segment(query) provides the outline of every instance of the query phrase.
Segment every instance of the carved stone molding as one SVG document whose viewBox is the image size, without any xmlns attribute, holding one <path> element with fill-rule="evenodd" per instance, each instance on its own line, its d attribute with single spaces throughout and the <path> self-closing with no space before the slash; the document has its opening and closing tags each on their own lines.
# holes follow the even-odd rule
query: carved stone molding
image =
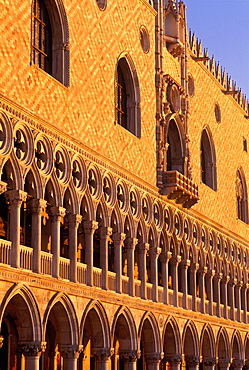
<svg viewBox="0 0 249 370">
<path fill-rule="evenodd" d="M 31 357 L 40 356 L 42 352 L 44 352 L 46 348 L 46 342 L 24 342 L 19 344 L 19 349 L 26 357 L 31 356 Z"/>
<path fill-rule="evenodd" d="M 72 359 L 76 359 L 80 356 L 79 355 L 83 349 L 83 346 L 81 345 L 60 345 L 59 348 L 59 350 L 63 358 Z"/>
<path fill-rule="evenodd" d="M 186 356 L 186 361 L 190 367 L 194 367 L 198 365 L 200 361 L 200 357 L 198 356 L 194 356 L 190 355 L 192 356 Z"/>
<path fill-rule="evenodd" d="M 119 354 L 119 357 L 123 359 L 124 362 L 136 362 L 136 361 L 139 357 L 140 359 L 141 351 L 133 350 L 129 350 L 125 351 L 121 351 Z"/>
<path fill-rule="evenodd" d="M 92 350 L 92 354 L 96 359 L 98 361 L 105 361 L 109 359 L 113 354 L 114 353 L 114 349 L 112 348 L 93 348 Z"/>
<path fill-rule="evenodd" d="M 156 363 L 160 362 L 163 357 L 164 353 L 160 352 L 161 353 L 145 353 L 145 357 L 146 363 Z"/>
<path fill-rule="evenodd" d="M 233 359 L 232 364 L 233 368 L 236 369 L 242 369 L 242 368 L 244 365 L 244 360 L 240 359 Z"/>
<path fill-rule="evenodd" d="M 230 359 L 226 358 L 222 359 L 219 359 L 218 362 L 220 368 L 227 368 L 230 364 Z"/>
<path fill-rule="evenodd" d="M 203 361 L 201 361 L 205 364 L 203 365 L 210 367 L 215 365 L 216 363 L 216 358 L 214 357 L 207 357 L 203 356 Z"/>
<path fill-rule="evenodd" d="M 171 364 L 180 364 L 182 361 L 182 355 L 178 354 L 174 354 L 176 355 L 165 355 L 164 360 L 165 358 L 165 361 L 170 363 Z"/>
</svg>

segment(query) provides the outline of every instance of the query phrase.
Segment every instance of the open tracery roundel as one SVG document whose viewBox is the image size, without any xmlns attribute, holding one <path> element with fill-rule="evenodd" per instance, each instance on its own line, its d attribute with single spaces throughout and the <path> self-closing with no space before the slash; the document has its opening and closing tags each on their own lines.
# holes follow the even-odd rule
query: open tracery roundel
<svg viewBox="0 0 249 370">
<path fill-rule="evenodd" d="M 54 166 L 56 175 L 59 181 L 66 183 L 69 181 L 71 173 L 70 174 L 69 167 L 70 169 L 69 163 L 69 159 L 67 154 L 64 148 L 60 147 L 55 151 L 54 160 Z"/>
<path fill-rule="evenodd" d="M 72 177 L 75 188 L 80 191 L 84 191 L 86 187 L 86 169 L 83 160 L 79 157 L 77 157 L 73 159 L 72 164 Z"/>
<path fill-rule="evenodd" d="M 48 140 L 42 135 L 38 135 L 36 139 L 35 146 L 35 161 L 37 166 L 40 171 L 46 175 L 50 174 L 53 165 L 52 158 L 52 149 L 50 144 Z"/>
<path fill-rule="evenodd" d="M 20 163 L 24 165 L 28 165 L 32 162 L 34 154 L 34 150 L 33 139 L 31 133 L 30 133 L 28 128 L 20 124 L 19 124 L 15 127 L 14 134 L 14 151 L 16 156 Z"/>
<path fill-rule="evenodd" d="M 1 113 L 0 114 L 0 153 L 3 155 L 8 155 L 12 148 L 12 137 L 13 137 L 11 124 L 10 124 L 9 120 L 5 114 Z"/>
</svg>

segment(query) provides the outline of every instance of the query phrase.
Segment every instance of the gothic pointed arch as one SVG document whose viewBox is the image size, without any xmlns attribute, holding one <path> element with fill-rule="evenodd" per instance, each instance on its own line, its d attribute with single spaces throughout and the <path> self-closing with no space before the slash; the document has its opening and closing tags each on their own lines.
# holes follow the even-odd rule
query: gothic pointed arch
<svg viewBox="0 0 249 370">
<path fill-rule="evenodd" d="M 166 361 L 170 362 L 172 355 L 173 357 L 179 355 L 181 355 L 181 350 L 182 346 L 180 332 L 179 327 L 175 318 L 173 317 L 169 317 L 165 324 L 165 325 L 162 338 L 163 338 L 163 350 Z"/>
<path fill-rule="evenodd" d="M 32 0 L 32 10 L 31 8 L 32 18 L 31 53 L 31 63 L 37 66 L 52 76 L 66 86 L 69 86 L 69 32 L 67 18 L 64 6 L 62 0 Z"/>
<path fill-rule="evenodd" d="M 230 348 L 229 338 L 226 329 L 223 327 L 221 327 L 219 331 L 217 336 L 216 347 L 216 355 L 219 359 L 220 362 L 220 359 L 230 359 L 231 347 Z"/>
<path fill-rule="evenodd" d="M 244 360 L 245 352 L 244 345 L 243 345 L 241 336 L 239 331 L 237 330 L 236 329 L 233 333 L 231 341 L 231 358 L 238 360 Z"/>
<path fill-rule="evenodd" d="M 166 129 L 166 136 L 165 140 L 167 144 L 167 166 L 166 171 L 177 171 L 185 175 L 185 167 L 186 149 L 185 136 L 181 121 L 178 115 L 171 115 L 168 121 Z"/>
<path fill-rule="evenodd" d="M 202 330 L 200 340 L 200 355 L 202 356 L 202 360 L 204 364 L 209 362 L 215 362 L 215 341 L 214 334 L 212 328 L 209 324 L 205 324 Z"/>
<path fill-rule="evenodd" d="M 210 129 L 207 127 L 205 127 L 202 132 L 201 138 L 200 149 L 201 178 L 202 182 L 214 190 L 217 190 L 217 185 L 216 162 L 216 153 L 214 143 Z"/>
<path fill-rule="evenodd" d="M 248 223 L 248 197 L 246 181 L 244 172 L 242 168 L 241 167 L 237 170 L 236 177 L 236 191 L 237 211 L 237 218 L 246 223 Z"/>
<path fill-rule="evenodd" d="M 119 57 L 116 65 L 115 74 L 115 122 L 123 127 L 139 138 L 141 137 L 140 92 L 138 77 L 135 66 L 131 57 L 128 53 L 124 52 Z"/>
<path fill-rule="evenodd" d="M 121 350 L 138 350 L 138 336 L 135 323 L 134 318 L 129 308 L 125 306 L 121 306 L 115 313 L 111 329 L 111 337 L 112 347 L 116 347 L 114 345 L 115 339 L 115 335 L 119 337 L 122 342 L 120 346 Z"/>
<path fill-rule="evenodd" d="M 185 358 L 190 358 L 193 356 L 199 356 L 199 347 L 200 349 L 199 343 L 199 339 L 197 329 L 193 321 L 189 320 L 185 325 L 183 332 L 182 339 L 182 344 L 183 348 L 182 353 L 186 354 L 185 355 Z"/>
</svg>

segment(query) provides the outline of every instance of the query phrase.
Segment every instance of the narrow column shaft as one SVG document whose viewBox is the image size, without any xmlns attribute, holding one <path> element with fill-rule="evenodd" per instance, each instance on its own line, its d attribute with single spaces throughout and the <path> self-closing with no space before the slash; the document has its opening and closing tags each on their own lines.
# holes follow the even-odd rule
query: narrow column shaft
<svg viewBox="0 0 249 370">
<path fill-rule="evenodd" d="M 158 262 L 157 264 L 159 254 L 161 253 L 161 248 L 157 247 L 155 247 L 149 249 L 151 260 L 151 281 L 153 285 L 152 286 L 152 300 L 156 302 L 158 301 Z"/>
<path fill-rule="evenodd" d="M 163 252 L 162 254 L 161 252 L 159 259 L 160 257 L 162 269 L 162 275 L 163 293 L 163 303 L 168 304 L 168 299 L 169 301 L 168 294 L 168 265 L 169 261 L 172 256 L 172 253 L 170 252 Z"/>
<path fill-rule="evenodd" d="M 87 272 L 86 281 L 87 285 L 92 286 L 93 286 L 93 236 L 95 231 L 98 227 L 98 222 L 94 221 L 85 221 L 83 225 L 84 225 L 85 239 L 85 259 L 87 267 Z"/>
<path fill-rule="evenodd" d="M 124 366 L 124 370 L 135 370 L 136 368 L 136 362 L 138 357 L 139 359 L 140 354 L 138 351 L 134 350 L 128 350 L 126 351 L 121 351 L 119 354 L 119 358 L 123 360 Z"/>
<path fill-rule="evenodd" d="M 229 297 L 230 313 L 230 318 L 231 320 L 235 320 L 235 290 L 235 286 L 237 283 L 237 279 L 231 279 L 228 283 L 228 293 Z"/>
<path fill-rule="evenodd" d="M 241 322 L 241 289 L 243 285 L 243 283 L 244 282 L 240 281 L 235 285 L 235 297 L 237 312 L 236 318 L 235 319 L 240 322 Z"/>
<path fill-rule="evenodd" d="M 183 304 L 183 308 L 188 308 L 187 297 L 187 271 L 190 265 L 190 260 L 184 260 L 186 261 L 181 261 L 180 266 L 179 264 L 180 272 L 181 286 L 183 295 L 183 299 L 182 304 Z"/>
<path fill-rule="evenodd" d="M 222 280 L 221 281 L 221 289 L 222 303 L 224 307 L 223 308 L 223 316 L 224 318 L 228 318 L 227 315 L 228 297 L 227 294 L 227 288 L 230 277 L 228 276 L 223 276 Z"/>
<path fill-rule="evenodd" d="M 46 201 L 42 199 L 32 199 L 31 203 L 32 221 L 31 239 L 31 243 L 33 250 L 33 268 L 34 272 L 38 273 L 42 272 L 40 271 L 41 257 L 41 216 L 44 211 L 45 211 L 46 207 Z"/>
<path fill-rule="evenodd" d="M 74 215 L 69 215 L 69 248 L 70 268 L 70 279 L 73 283 L 77 281 L 77 251 L 78 247 L 77 238 L 77 230 L 80 223 L 82 219 L 81 215 L 76 214 Z"/>
<path fill-rule="evenodd" d="M 199 280 L 200 294 L 201 302 L 200 311 L 203 313 L 205 313 L 205 276 L 207 272 L 207 267 L 202 267 L 198 272 L 199 276 Z"/>
<path fill-rule="evenodd" d="M 102 270 L 102 289 L 108 289 L 108 244 L 109 238 L 112 233 L 112 228 L 108 227 L 102 227 L 100 233 L 100 266 Z"/>
<path fill-rule="evenodd" d="M 125 242 L 127 250 L 128 269 L 129 283 L 129 294 L 130 296 L 134 296 L 135 287 L 134 286 L 134 253 L 135 247 L 138 241 L 137 239 L 133 238 L 127 238 Z"/>
<path fill-rule="evenodd" d="M 139 249 L 139 278 L 141 282 L 140 291 L 140 297 L 143 299 L 147 299 L 146 279 L 146 257 L 147 253 L 149 250 L 149 244 L 147 243 L 139 243 L 138 247 Z"/>
<path fill-rule="evenodd" d="M 172 280 L 173 298 L 173 302 L 174 306 L 178 307 L 178 264 L 179 264 L 181 260 L 181 256 L 175 256 L 171 258 L 169 262 L 171 267 L 172 276 Z"/>
<path fill-rule="evenodd" d="M 114 233 L 112 237 L 114 245 L 114 262 L 116 277 L 116 292 L 118 293 L 122 293 L 122 283 L 121 279 L 122 271 L 122 249 L 123 241 L 125 240 L 126 234 L 122 233 Z"/>
<path fill-rule="evenodd" d="M 77 370 L 77 360 L 81 351 L 82 351 L 82 346 L 74 345 L 60 345 L 59 348 L 59 350 L 63 358 L 63 370 Z"/>
<path fill-rule="evenodd" d="M 215 272 L 214 270 L 209 270 L 206 275 L 207 287 L 207 297 L 209 301 L 209 305 L 208 312 L 210 315 L 213 315 L 213 279 Z"/>
<path fill-rule="evenodd" d="M 20 266 L 20 209 L 23 201 L 25 201 L 27 196 L 27 193 L 23 191 L 19 190 L 6 191 L 5 196 L 10 205 L 10 239 L 12 243 L 11 252 L 11 265 L 14 267 L 19 268 Z"/>
<path fill-rule="evenodd" d="M 197 290 L 196 283 L 196 277 L 197 271 L 199 268 L 199 264 L 197 263 L 192 263 L 190 267 L 190 285 L 189 290 L 192 297 L 192 310 L 195 311 L 197 310 L 196 297 L 196 288 Z"/>
<path fill-rule="evenodd" d="M 244 284 L 241 289 L 241 301 L 243 312 L 243 316 L 242 321 L 245 323 L 247 323 L 247 311 L 248 307 L 247 302 L 247 293 L 249 286 L 249 284 Z"/>
<path fill-rule="evenodd" d="M 213 296 L 214 300 L 216 303 L 216 311 L 215 313 L 217 317 L 219 317 L 221 316 L 220 307 L 220 290 L 221 288 L 220 283 L 222 278 L 222 274 L 220 273 L 216 273 L 213 278 L 214 283 L 214 287 Z"/>
<path fill-rule="evenodd" d="M 107 348 L 94 348 L 93 350 L 92 348 L 92 353 L 95 358 L 95 369 L 98 370 L 108 370 L 109 366 L 109 360 L 111 356 L 113 353 L 113 349 Z"/>
<path fill-rule="evenodd" d="M 50 212 L 51 210 L 52 218 L 52 251 L 53 255 L 52 270 L 52 275 L 55 277 L 59 277 L 59 269 L 60 249 L 60 224 L 62 219 L 65 215 L 65 208 L 61 207 L 51 207 Z"/>
</svg>

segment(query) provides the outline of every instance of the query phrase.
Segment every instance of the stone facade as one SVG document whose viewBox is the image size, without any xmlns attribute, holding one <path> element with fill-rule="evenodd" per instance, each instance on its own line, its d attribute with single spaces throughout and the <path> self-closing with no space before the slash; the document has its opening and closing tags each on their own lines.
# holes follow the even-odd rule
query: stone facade
<svg viewBox="0 0 249 370">
<path fill-rule="evenodd" d="M 0 370 L 149 370 L 214 368 L 239 370 L 248 366 L 249 356 L 248 322 L 249 318 L 248 181 L 248 103 L 242 93 L 214 60 L 210 58 L 194 35 L 187 34 L 185 3 L 171 0 L 93 0 L 85 2 L 76 0 L 18 0 L 11 2 L 4 0 L 0 7 L 1 50 L 0 108 L 0 323 Z"/>
</svg>

